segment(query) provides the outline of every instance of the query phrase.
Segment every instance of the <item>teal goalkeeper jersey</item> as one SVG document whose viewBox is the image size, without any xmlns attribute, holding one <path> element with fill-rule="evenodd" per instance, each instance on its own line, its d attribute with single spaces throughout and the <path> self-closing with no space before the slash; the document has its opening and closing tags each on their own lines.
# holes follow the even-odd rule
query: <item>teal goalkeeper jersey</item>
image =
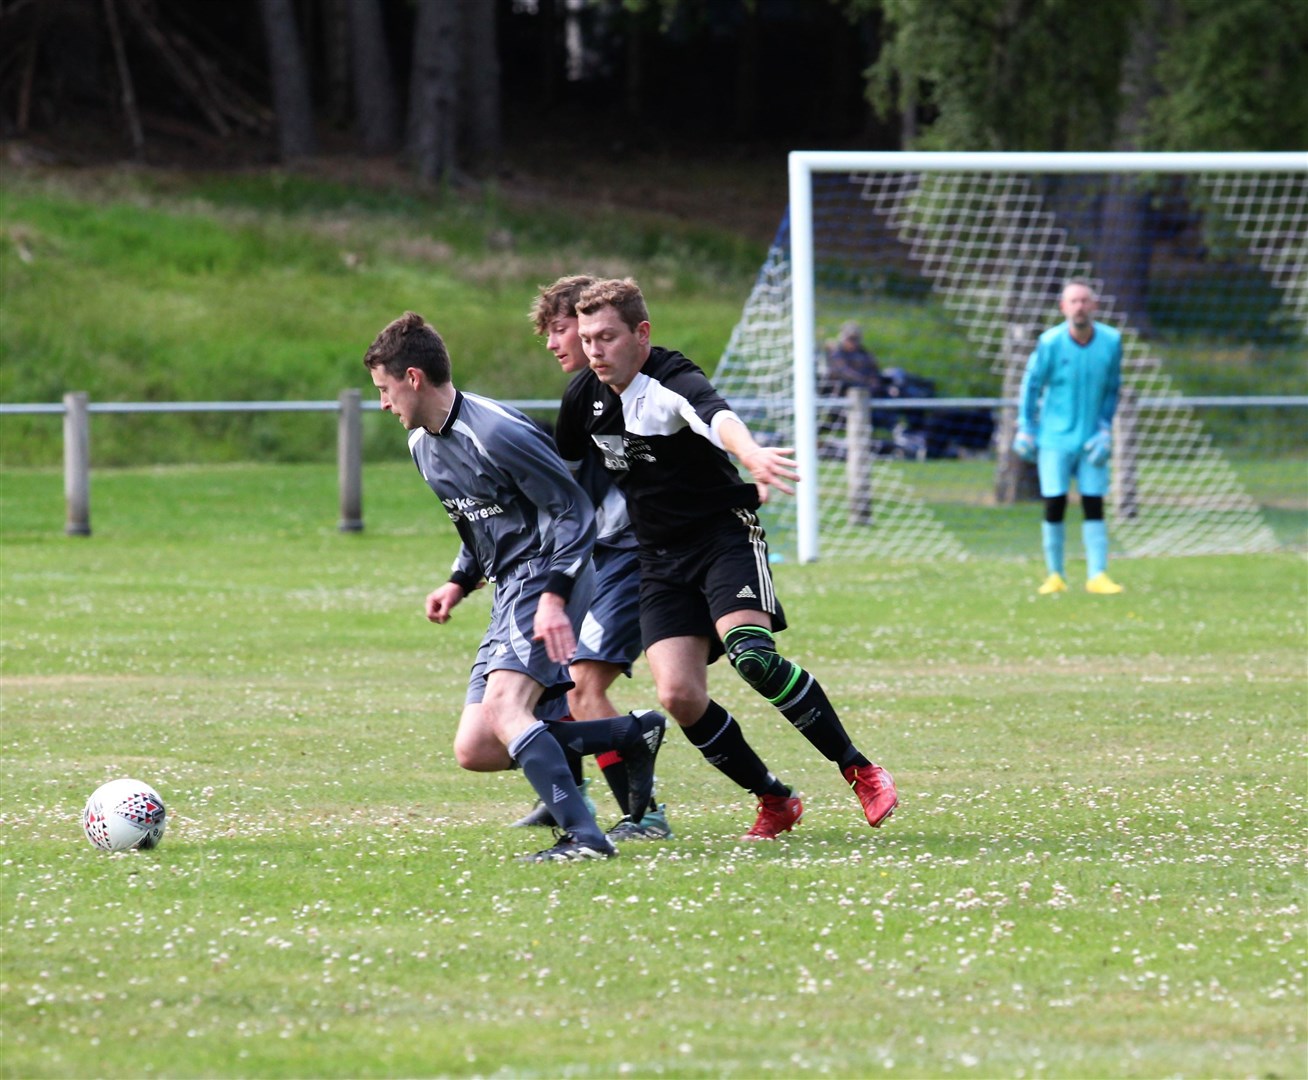
<svg viewBox="0 0 1308 1080">
<path fill-rule="evenodd" d="M 1069 325 L 1065 322 L 1042 333 L 1022 380 L 1019 409 L 1019 429 L 1035 435 L 1039 448 L 1078 452 L 1102 425 L 1111 426 L 1116 409 L 1121 377 L 1121 336 L 1119 330 L 1095 321 L 1091 340 L 1083 347 L 1070 336 Z"/>
</svg>

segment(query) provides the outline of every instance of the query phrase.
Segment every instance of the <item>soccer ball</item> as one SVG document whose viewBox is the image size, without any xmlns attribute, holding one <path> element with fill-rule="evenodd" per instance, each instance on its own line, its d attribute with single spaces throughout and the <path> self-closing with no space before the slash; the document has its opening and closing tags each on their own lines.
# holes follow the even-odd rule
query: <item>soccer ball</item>
<svg viewBox="0 0 1308 1080">
<path fill-rule="evenodd" d="M 147 784 L 133 779 L 124 778 L 107 782 L 96 790 L 87 801 L 83 816 L 83 827 L 88 840 L 97 848 L 109 851 L 122 851 L 134 848 L 148 849 L 156 847 L 161 841 L 165 830 L 166 814 L 164 803 L 156 791 Z"/>
</svg>

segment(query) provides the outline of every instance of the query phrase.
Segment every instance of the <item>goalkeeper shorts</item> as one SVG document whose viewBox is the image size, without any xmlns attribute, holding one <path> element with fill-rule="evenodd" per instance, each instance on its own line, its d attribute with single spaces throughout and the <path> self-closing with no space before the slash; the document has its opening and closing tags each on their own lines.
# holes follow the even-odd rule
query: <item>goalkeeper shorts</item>
<svg viewBox="0 0 1308 1080">
<path fill-rule="evenodd" d="M 1109 469 L 1107 463 L 1097 466 L 1090 464 L 1082 450 L 1070 451 L 1040 448 L 1037 461 L 1041 495 L 1046 498 L 1068 495 L 1071 479 L 1075 477 L 1079 493 L 1083 496 L 1106 496 L 1109 484 Z"/>
</svg>

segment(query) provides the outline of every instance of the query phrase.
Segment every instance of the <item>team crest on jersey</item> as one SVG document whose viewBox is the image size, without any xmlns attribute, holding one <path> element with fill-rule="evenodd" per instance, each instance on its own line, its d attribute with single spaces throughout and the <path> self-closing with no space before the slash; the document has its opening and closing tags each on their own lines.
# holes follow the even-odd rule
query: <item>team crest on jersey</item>
<svg viewBox="0 0 1308 1080">
<path fill-rule="evenodd" d="M 598 416 L 604 411 L 605 404 L 602 400 L 594 400 L 592 406 L 594 415 Z"/>
<path fill-rule="evenodd" d="M 605 435 L 595 434 L 591 437 L 603 455 L 604 464 L 606 469 L 616 472 L 625 472 L 629 467 L 626 454 L 625 442 L 622 435 Z"/>
</svg>

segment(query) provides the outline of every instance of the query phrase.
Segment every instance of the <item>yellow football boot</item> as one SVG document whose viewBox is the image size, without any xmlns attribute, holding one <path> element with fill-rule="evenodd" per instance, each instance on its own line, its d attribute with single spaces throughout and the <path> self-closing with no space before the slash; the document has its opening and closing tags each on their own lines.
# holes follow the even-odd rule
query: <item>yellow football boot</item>
<svg viewBox="0 0 1308 1080">
<path fill-rule="evenodd" d="M 1093 594 L 1106 595 L 1120 594 L 1124 591 L 1123 587 L 1112 580 L 1105 572 L 1101 572 L 1086 582 L 1086 591 Z"/>
<path fill-rule="evenodd" d="M 1050 574 L 1038 590 L 1039 595 L 1050 595 L 1067 591 L 1068 586 L 1064 578 L 1060 574 L 1055 572 Z"/>
</svg>

